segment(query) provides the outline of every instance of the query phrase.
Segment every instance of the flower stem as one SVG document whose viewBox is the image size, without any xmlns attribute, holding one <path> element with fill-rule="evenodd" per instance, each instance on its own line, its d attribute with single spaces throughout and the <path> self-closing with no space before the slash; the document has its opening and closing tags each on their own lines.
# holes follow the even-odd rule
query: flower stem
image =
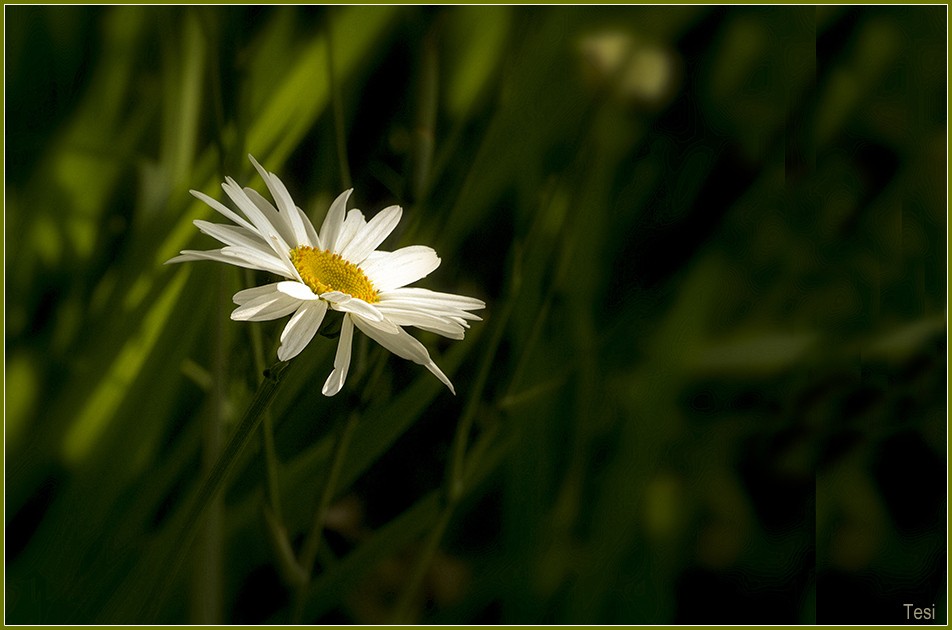
<svg viewBox="0 0 952 630">
<path fill-rule="evenodd" d="M 354 410 L 349 415 L 338 436 L 331 468 L 325 480 L 318 508 L 312 525 L 305 540 L 300 557 L 299 564 L 303 572 L 303 578 L 297 589 L 295 605 L 292 620 L 293 625 L 301 623 L 301 618 L 315 561 L 320 544 L 328 511 L 336 490 L 338 480 L 349 444 L 360 415 Z"/>
<path fill-rule="evenodd" d="M 203 481 L 197 493 L 191 501 L 175 540 L 172 553 L 166 553 L 154 575 L 161 576 L 161 581 L 148 599 L 144 619 L 154 619 L 166 596 L 198 530 L 197 524 L 220 491 L 254 431 L 258 428 L 264 413 L 274 398 L 290 364 L 278 361 L 268 369 L 240 423 L 215 464 Z"/>
<path fill-rule="evenodd" d="M 272 417 L 269 409 L 264 409 L 261 427 L 261 436 L 263 449 L 265 457 L 266 489 L 269 506 L 276 521 L 283 526 L 283 516 L 281 506 L 279 476 L 279 465 L 274 442 Z M 249 326 L 252 344 L 252 352 L 257 373 L 263 375 L 265 371 L 263 343 L 260 326 Z M 245 269 L 246 286 L 253 286 L 252 271 Z"/>
</svg>

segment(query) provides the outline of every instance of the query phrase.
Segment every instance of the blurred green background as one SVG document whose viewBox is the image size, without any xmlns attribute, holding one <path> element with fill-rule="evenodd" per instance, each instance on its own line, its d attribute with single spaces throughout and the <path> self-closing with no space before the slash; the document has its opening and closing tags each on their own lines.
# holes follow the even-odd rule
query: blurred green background
<svg viewBox="0 0 952 630">
<path fill-rule="evenodd" d="M 946 473 L 947 11 L 945 7 L 113 7 L 9 6 L 5 8 L 5 435 L 6 621 L 10 623 L 244 623 L 408 621 L 430 623 L 893 623 L 906 621 L 906 602 L 947 619 Z M 394 202 L 405 207 L 404 221 L 386 245 L 431 244 L 444 262 L 421 286 L 479 297 L 489 306 L 461 343 L 415 331 L 457 386 L 456 398 L 424 369 L 360 342 L 349 391 L 329 400 L 319 390 L 334 361 L 335 340 L 318 337 L 290 367 L 264 426 L 241 454 L 221 498 L 189 521 L 188 504 L 253 396 L 285 322 L 230 322 L 231 294 L 269 278 L 213 263 L 162 266 L 178 249 L 216 247 L 190 223 L 214 214 L 187 193 L 193 187 L 220 198 L 225 175 L 264 191 L 247 152 L 279 176 L 317 225 L 338 192 L 353 184 L 353 203 L 370 214 Z M 302 591 L 294 567 L 326 493 L 313 578 Z M 461 462 L 462 484 L 446 483 Z"/>
</svg>

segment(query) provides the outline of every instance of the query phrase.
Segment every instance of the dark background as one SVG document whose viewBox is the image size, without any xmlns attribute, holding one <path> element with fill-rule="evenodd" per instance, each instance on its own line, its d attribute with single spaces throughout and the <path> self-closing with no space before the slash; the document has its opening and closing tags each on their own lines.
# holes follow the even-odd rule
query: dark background
<svg viewBox="0 0 952 630">
<path fill-rule="evenodd" d="M 186 194 L 192 187 L 221 198 L 217 183 L 227 175 L 264 190 L 245 157 L 249 151 L 280 178 L 318 226 L 338 191 L 354 185 L 353 202 L 371 214 L 394 202 L 405 207 L 403 223 L 387 245 L 431 244 L 444 264 L 419 286 L 481 297 L 489 306 L 462 343 L 414 331 L 457 385 L 454 398 L 424 369 L 358 343 L 358 366 L 382 366 L 372 386 L 327 400 L 319 393 L 337 344 L 318 337 L 294 363 L 270 413 L 279 468 L 280 526 L 293 552 L 300 549 L 328 474 L 337 432 L 352 412 L 357 423 L 332 504 L 303 621 L 344 623 L 904 623 L 908 603 L 947 619 L 947 9 L 943 7 L 11 7 L 5 7 L 5 379 L 5 582 L 7 623 L 284 623 L 291 618 L 294 597 L 266 520 L 265 459 L 258 437 L 242 455 L 222 501 L 209 508 L 193 545 L 175 544 L 186 504 L 251 398 L 284 322 L 230 322 L 231 294 L 268 279 L 210 263 L 163 267 L 179 249 L 214 247 L 189 222 L 212 214 Z M 446 501 L 454 432 L 472 420 L 462 501 Z M 168 557 L 182 559 L 180 570 L 164 572 Z"/>
</svg>

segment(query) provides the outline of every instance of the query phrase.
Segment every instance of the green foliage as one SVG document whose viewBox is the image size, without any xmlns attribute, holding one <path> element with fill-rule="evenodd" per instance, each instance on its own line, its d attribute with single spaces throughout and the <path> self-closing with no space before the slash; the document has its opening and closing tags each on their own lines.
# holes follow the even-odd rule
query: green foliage
<svg viewBox="0 0 952 630">
<path fill-rule="evenodd" d="M 946 18 L 941 7 L 316 7 L 10 6 L 6 14 L 6 621 L 13 623 L 137 623 L 436 622 L 440 623 L 901 622 L 901 598 L 943 615 L 946 340 Z M 370 212 L 397 202 L 405 220 L 385 246 L 428 243 L 444 261 L 420 286 L 479 297 L 489 305 L 462 342 L 414 331 L 457 387 L 455 398 L 428 372 L 356 337 L 353 373 L 345 391 L 330 400 L 319 393 L 337 348 L 330 328 L 297 357 L 246 449 L 227 446 L 272 362 L 283 322 L 231 322 L 231 295 L 267 278 L 210 263 L 161 264 L 182 249 L 214 247 L 191 223 L 213 215 L 188 189 L 218 197 L 225 175 L 264 191 L 247 153 L 280 177 L 318 226 L 332 198 L 353 183 L 355 203 Z M 313 577 L 302 583 L 299 557 L 317 517 L 319 536 Z M 225 459 L 231 468 L 214 500 L 202 485 Z"/>
</svg>

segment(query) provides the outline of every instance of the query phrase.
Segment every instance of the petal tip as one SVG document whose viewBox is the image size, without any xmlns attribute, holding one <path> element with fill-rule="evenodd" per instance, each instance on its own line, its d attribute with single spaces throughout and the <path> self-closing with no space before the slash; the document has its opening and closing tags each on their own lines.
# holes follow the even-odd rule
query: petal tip
<svg viewBox="0 0 952 630">
<path fill-rule="evenodd" d="M 248 156 L 249 159 L 255 168 L 267 183 L 267 177 L 268 173 L 260 163 L 249 153 Z"/>
<path fill-rule="evenodd" d="M 322 394 L 327 397 L 333 397 L 341 390 L 342 386 L 340 379 L 335 378 L 336 373 L 336 369 L 331 372 L 322 388 Z"/>
</svg>

